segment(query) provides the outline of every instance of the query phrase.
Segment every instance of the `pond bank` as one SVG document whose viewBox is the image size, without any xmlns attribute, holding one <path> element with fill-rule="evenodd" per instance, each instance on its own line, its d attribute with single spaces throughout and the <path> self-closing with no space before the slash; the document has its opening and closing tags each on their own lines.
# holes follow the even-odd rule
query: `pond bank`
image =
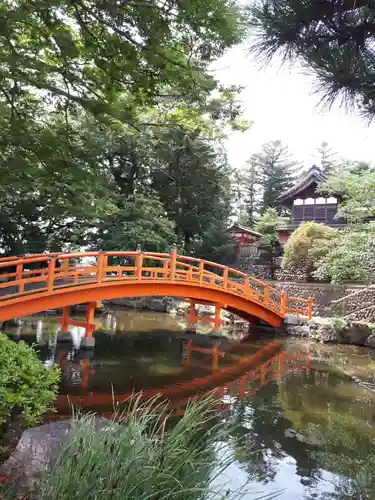
<svg viewBox="0 0 375 500">
<path fill-rule="evenodd" d="M 316 341 L 322 343 L 328 343 L 347 344 L 375 348 L 375 325 L 370 323 L 334 317 L 330 318 L 323 318 L 319 317 L 308 320 L 304 318 L 298 318 L 289 316 L 285 325 L 285 329 L 288 335 L 300 338 Z"/>
</svg>

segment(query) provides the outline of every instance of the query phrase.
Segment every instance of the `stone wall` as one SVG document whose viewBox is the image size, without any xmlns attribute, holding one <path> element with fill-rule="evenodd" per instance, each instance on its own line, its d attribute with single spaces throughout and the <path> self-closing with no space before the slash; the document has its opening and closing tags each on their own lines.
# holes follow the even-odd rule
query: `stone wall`
<svg viewBox="0 0 375 500">
<path fill-rule="evenodd" d="M 332 309 L 335 314 L 342 316 L 347 316 L 353 319 L 362 319 L 361 315 L 365 314 L 365 311 L 369 312 L 375 304 L 375 287 L 373 284 L 372 286 L 358 290 L 342 298 L 332 302 Z"/>
<path fill-rule="evenodd" d="M 304 282 L 309 281 L 309 276 L 306 267 L 301 266 L 301 268 L 290 268 L 286 269 L 282 268 L 282 257 L 278 257 L 275 261 L 276 266 L 275 275 L 275 279 L 283 281 L 300 281 Z M 241 271 L 262 280 L 271 280 L 270 269 L 270 265 L 256 261 L 250 259 L 246 260 L 242 259 L 236 267 Z"/>
<path fill-rule="evenodd" d="M 276 270 L 275 275 L 275 279 L 283 281 L 298 281 L 305 282 L 312 281 L 309 275 L 307 267 L 302 265 L 298 268 L 291 267 L 289 268 L 282 268 L 282 259 L 280 256 L 279 263 L 279 269 Z"/>
<path fill-rule="evenodd" d="M 269 266 L 260 264 L 248 264 L 245 268 L 245 266 L 240 268 L 241 271 L 249 275 L 261 280 L 266 280 L 267 282 L 271 278 Z"/>
<path fill-rule="evenodd" d="M 370 323 L 375 323 L 375 305 L 374 305 L 363 308 L 362 308 L 344 317 L 347 319 L 365 322 Z"/>
<path fill-rule="evenodd" d="M 296 297 L 306 298 L 313 297 L 313 316 L 328 316 L 332 315 L 332 310 L 331 306 L 332 300 L 336 300 L 344 297 L 356 291 L 363 289 L 364 287 L 352 285 L 342 285 L 340 286 L 327 284 L 286 282 L 280 282 L 278 281 L 270 283 L 278 290 L 287 292 L 289 296 Z"/>
</svg>

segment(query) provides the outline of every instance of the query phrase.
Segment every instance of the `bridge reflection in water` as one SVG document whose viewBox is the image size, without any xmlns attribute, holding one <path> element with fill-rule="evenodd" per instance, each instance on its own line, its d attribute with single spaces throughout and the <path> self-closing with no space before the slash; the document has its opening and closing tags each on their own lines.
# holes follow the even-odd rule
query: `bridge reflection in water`
<svg viewBox="0 0 375 500">
<path fill-rule="evenodd" d="M 280 341 L 275 340 L 256 349 L 253 344 L 252 352 L 244 355 L 250 346 L 246 343 L 247 337 L 240 342 L 228 343 L 223 346 L 216 344 L 202 347 L 194 337 L 180 340 L 180 364 L 178 376 L 171 375 L 159 385 L 154 381 L 141 381 L 142 388 L 130 378 L 125 377 L 119 385 L 116 374 L 112 383 L 115 387 L 113 395 L 110 381 L 106 388 L 96 382 L 101 375 L 103 367 L 101 363 L 89 358 L 87 352 L 64 348 L 59 345 L 55 352 L 54 360 L 62 369 L 63 390 L 58 397 L 56 403 L 57 412 L 54 419 L 70 413 L 72 406 L 81 408 L 85 411 L 95 411 L 110 418 L 113 408 L 123 405 L 135 392 L 141 391 L 142 400 L 149 400 L 158 394 L 169 403 L 169 407 L 177 414 L 182 414 L 190 397 L 200 397 L 214 390 L 219 409 L 229 409 L 234 404 L 253 394 L 272 381 L 280 381 L 289 374 L 298 371 L 310 372 L 310 360 L 308 350 L 284 350 Z M 53 362 L 52 358 L 45 360 L 46 365 Z M 116 391 L 116 382 L 121 389 Z"/>
</svg>

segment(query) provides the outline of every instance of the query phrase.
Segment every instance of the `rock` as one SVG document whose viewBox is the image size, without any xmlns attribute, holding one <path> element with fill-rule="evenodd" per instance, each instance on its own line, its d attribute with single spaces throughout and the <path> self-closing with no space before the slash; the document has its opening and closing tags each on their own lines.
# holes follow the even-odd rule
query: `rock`
<svg viewBox="0 0 375 500">
<path fill-rule="evenodd" d="M 293 334 L 296 336 L 303 338 L 308 338 L 310 334 L 310 330 L 309 326 L 305 325 L 300 326 L 298 325 L 297 325 L 293 327 Z"/>
<path fill-rule="evenodd" d="M 62 443 L 67 437 L 72 428 L 74 420 L 69 418 L 68 420 L 52 422 L 47 424 L 24 431 L 19 441 L 15 450 L 7 461 L 0 465 L 0 476 L 10 477 L 17 480 L 17 485 L 20 489 L 29 490 L 34 489 L 37 482 L 48 465 L 52 463 L 57 457 L 58 452 Z M 109 420 L 99 417 L 95 417 L 95 427 L 99 431 L 108 426 Z"/>
<path fill-rule="evenodd" d="M 367 338 L 366 343 L 366 345 L 370 347 L 375 348 L 375 333 L 373 333 Z"/>
</svg>

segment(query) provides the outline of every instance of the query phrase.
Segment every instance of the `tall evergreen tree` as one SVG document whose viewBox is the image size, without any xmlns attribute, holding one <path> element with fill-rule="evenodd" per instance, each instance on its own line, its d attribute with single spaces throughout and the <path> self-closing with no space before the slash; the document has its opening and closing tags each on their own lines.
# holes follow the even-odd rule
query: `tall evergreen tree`
<svg viewBox="0 0 375 500">
<path fill-rule="evenodd" d="M 326 175 L 331 175 L 335 170 L 337 166 L 336 160 L 335 158 L 336 154 L 329 146 L 327 142 L 323 141 L 318 148 L 319 166 Z"/>
<path fill-rule="evenodd" d="M 259 172 L 259 183 L 262 187 L 263 191 L 261 210 L 262 214 L 269 208 L 274 208 L 281 214 L 281 208 L 278 204 L 277 199 L 280 195 L 292 186 L 295 178 L 296 168 L 298 164 L 292 159 L 287 147 L 278 141 L 271 141 L 263 145 L 260 152 L 252 156 L 251 160 L 255 167 Z"/>
<path fill-rule="evenodd" d="M 254 226 L 256 217 L 259 215 L 261 202 L 260 179 L 260 174 L 259 167 L 257 163 L 257 158 L 253 155 L 246 163 L 247 166 L 243 181 L 244 183 L 243 189 L 244 195 L 244 210 L 247 220 L 247 224 L 250 228 Z"/>
<path fill-rule="evenodd" d="M 224 222 L 229 215 L 231 191 L 229 169 L 225 156 L 211 143 L 203 140 L 192 133 L 180 128 L 179 130 L 165 131 L 160 137 L 155 152 L 156 164 L 154 164 L 151 173 L 151 186 L 158 195 L 164 206 L 169 219 L 174 222 L 179 244 L 183 247 L 185 252 L 191 251 L 194 239 L 203 235 L 211 226 L 219 221 Z"/>
<path fill-rule="evenodd" d="M 256 38 L 252 48 L 254 54 L 263 62 L 281 53 L 285 62 L 297 60 L 314 72 L 317 78 L 316 89 L 322 93 L 323 101 L 330 106 L 337 97 L 347 105 L 359 106 L 363 114 L 373 120 L 375 113 L 375 80 L 374 49 L 375 33 L 374 29 L 375 19 L 374 0 L 255 0 L 251 6 L 252 18 L 251 22 Z"/>
</svg>

